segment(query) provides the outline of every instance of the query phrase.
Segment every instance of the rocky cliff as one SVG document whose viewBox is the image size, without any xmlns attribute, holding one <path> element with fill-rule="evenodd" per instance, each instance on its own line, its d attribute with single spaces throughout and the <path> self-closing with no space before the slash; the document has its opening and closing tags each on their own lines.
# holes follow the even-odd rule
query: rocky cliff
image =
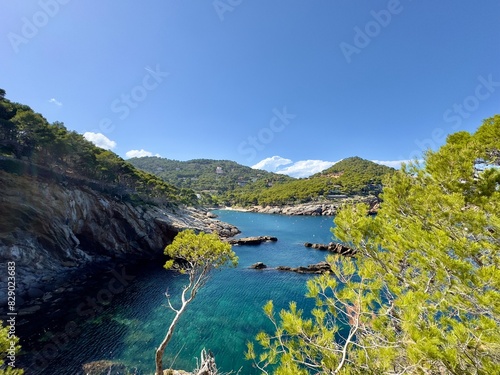
<svg viewBox="0 0 500 375">
<path fill-rule="evenodd" d="M 202 231 L 216 231 L 223 237 L 229 237 L 238 233 L 237 228 L 208 217 L 206 213 L 195 209 L 183 208 L 170 204 L 150 203 L 127 201 L 112 194 L 105 193 L 88 184 L 61 175 L 58 179 L 50 178 L 36 172 L 17 174 L 0 170 L 0 269 L 7 271 L 7 262 L 16 262 L 16 287 L 17 305 L 28 299 L 41 298 L 49 288 L 47 284 L 55 285 L 68 274 L 83 267 L 101 262 L 140 259 L 158 259 L 178 231 L 188 227 Z M 7 306 L 7 272 L 2 271 L 0 281 L 0 306 Z"/>
</svg>

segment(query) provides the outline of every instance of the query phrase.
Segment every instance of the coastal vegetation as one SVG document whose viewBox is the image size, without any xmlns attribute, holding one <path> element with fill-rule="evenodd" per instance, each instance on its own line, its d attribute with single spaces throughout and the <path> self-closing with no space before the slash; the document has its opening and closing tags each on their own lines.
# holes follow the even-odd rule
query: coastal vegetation
<svg viewBox="0 0 500 375">
<path fill-rule="evenodd" d="M 462 131 L 449 136 L 445 145 L 437 151 L 427 151 L 423 164 L 408 164 L 385 181 L 383 202 L 377 216 L 369 217 L 362 205 L 345 207 L 335 219 L 334 236 L 357 251 L 357 259 L 327 256 L 332 272 L 307 281 L 308 297 L 315 300 L 315 307 L 306 313 L 292 301 L 289 308 L 276 314 L 271 300 L 264 308 L 265 313 L 274 325 L 275 333 L 262 332 L 257 337 L 262 353 L 249 342 L 247 355 L 262 372 L 283 375 L 312 374 L 500 374 L 500 155 L 500 115 L 489 119 L 473 134 Z"/>
</svg>

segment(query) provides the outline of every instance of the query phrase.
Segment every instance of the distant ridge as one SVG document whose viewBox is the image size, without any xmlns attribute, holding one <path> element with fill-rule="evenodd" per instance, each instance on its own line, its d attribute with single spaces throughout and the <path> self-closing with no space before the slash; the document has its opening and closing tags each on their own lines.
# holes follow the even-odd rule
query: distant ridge
<svg viewBox="0 0 500 375">
<path fill-rule="evenodd" d="M 264 186 L 293 180 L 293 178 L 288 176 L 251 168 L 228 160 L 196 159 L 185 161 L 180 161 L 156 157 L 129 158 L 128 160 L 131 164 L 140 169 L 156 175 L 165 181 L 179 188 L 187 188 L 192 189 L 198 192 L 208 192 L 212 194 L 223 194 L 245 186 L 251 185 Z"/>
</svg>

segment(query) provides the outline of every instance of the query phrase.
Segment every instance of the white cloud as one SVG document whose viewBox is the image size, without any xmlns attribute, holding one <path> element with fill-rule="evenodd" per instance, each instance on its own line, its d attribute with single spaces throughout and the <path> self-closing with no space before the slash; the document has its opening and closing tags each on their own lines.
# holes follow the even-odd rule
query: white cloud
<svg viewBox="0 0 500 375">
<path fill-rule="evenodd" d="M 62 106 L 62 103 L 54 98 L 51 98 L 49 101 L 49 103 L 55 104 L 57 106 Z"/>
<path fill-rule="evenodd" d="M 408 164 L 409 163 L 413 161 L 414 160 L 400 160 L 386 161 L 372 160 L 372 162 L 390 167 L 397 169 L 401 168 L 401 164 L 404 163 Z"/>
<path fill-rule="evenodd" d="M 154 156 L 158 157 L 162 157 L 158 154 L 154 154 L 151 152 L 142 149 L 140 150 L 131 150 L 127 152 L 125 154 L 127 158 L 132 158 L 149 157 Z"/>
<path fill-rule="evenodd" d="M 326 161 L 320 160 L 304 160 L 296 162 L 291 165 L 281 169 L 277 171 L 277 173 L 289 175 L 289 176 L 299 178 L 308 177 L 316 173 L 318 173 L 332 166 L 335 162 Z"/>
<path fill-rule="evenodd" d="M 306 160 L 295 162 L 289 159 L 283 158 L 279 156 L 272 156 L 274 157 L 267 158 L 251 167 L 255 169 L 263 169 L 267 171 L 283 174 L 298 178 L 307 177 L 311 175 L 322 171 L 332 166 L 335 162 L 319 160 Z"/>
<path fill-rule="evenodd" d="M 97 146 L 107 150 L 112 150 L 116 147 L 117 143 L 116 142 L 111 140 L 101 133 L 85 132 L 82 136 Z"/>
<path fill-rule="evenodd" d="M 271 172 L 275 172 L 282 166 L 291 164 L 293 161 L 289 159 L 283 158 L 279 156 L 274 156 L 262 160 L 256 164 L 251 167 L 254 169 L 262 169 Z"/>
</svg>

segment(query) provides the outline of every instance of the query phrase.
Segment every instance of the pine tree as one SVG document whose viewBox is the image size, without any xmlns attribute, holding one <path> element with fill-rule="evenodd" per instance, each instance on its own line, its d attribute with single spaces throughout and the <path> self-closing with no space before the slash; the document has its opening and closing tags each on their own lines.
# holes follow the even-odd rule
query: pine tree
<svg viewBox="0 0 500 375">
<path fill-rule="evenodd" d="M 475 134 L 460 132 L 449 136 L 445 145 L 436 152 L 427 151 L 423 164 L 410 164 L 388 178 L 383 189 L 383 203 L 377 217 L 366 217 L 366 208 L 360 205 L 343 209 L 336 218 L 335 237 L 358 250 L 357 259 L 327 257 L 333 272 L 308 281 L 308 296 L 315 299 L 316 307 L 307 316 L 293 303 L 277 317 L 270 302 L 264 311 L 275 325 L 276 333 L 260 333 L 257 339 L 264 350 L 259 356 L 250 342 L 248 355 L 264 373 L 289 374 L 500 374 L 500 115 L 485 121 Z"/>
<path fill-rule="evenodd" d="M 181 303 L 179 307 L 175 308 L 172 304 L 168 291 L 166 294 L 169 306 L 175 313 L 174 319 L 172 321 L 165 337 L 157 349 L 155 357 L 156 370 L 155 375 L 163 375 L 163 355 L 166 348 L 173 335 L 177 323 L 189 304 L 196 296 L 199 290 L 208 280 L 212 271 L 228 264 L 237 265 L 238 259 L 231 247 L 227 242 L 222 242 L 216 234 L 209 234 L 201 232 L 197 234 L 192 230 L 185 230 L 176 235 L 172 244 L 168 245 L 165 250 L 165 254 L 172 258 L 164 264 L 166 269 L 175 269 L 188 276 L 188 282 L 183 288 L 181 295 Z"/>
</svg>

